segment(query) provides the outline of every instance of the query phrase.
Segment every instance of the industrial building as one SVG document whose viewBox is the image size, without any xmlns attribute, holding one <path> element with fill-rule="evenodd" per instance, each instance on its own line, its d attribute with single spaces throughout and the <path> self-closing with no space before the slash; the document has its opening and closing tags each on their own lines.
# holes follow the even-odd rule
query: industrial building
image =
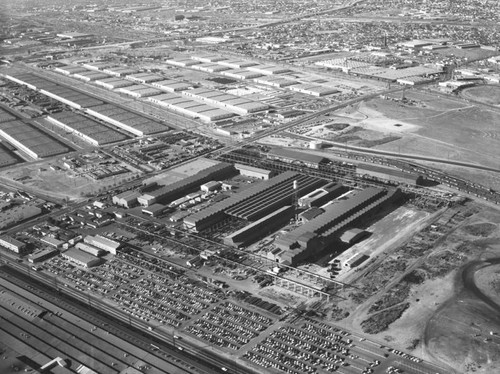
<svg viewBox="0 0 500 374">
<path fill-rule="evenodd" d="M 135 74 L 131 74 L 126 76 L 126 78 L 132 81 L 145 84 L 145 83 L 149 83 L 162 80 L 164 79 L 164 77 L 160 75 L 149 73 L 137 73 Z"/>
<path fill-rule="evenodd" d="M 235 247 L 245 247 L 261 239 L 285 225 L 294 217 L 295 211 L 295 206 L 288 205 L 278 209 L 275 211 L 248 225 L 224 238 L 224 244 Z"/>
<path fill-rule="evenodd" d="M 142 195 L 140 192 L 136 191 L 126 191 L 117 195 L 113 196 L 112 201 L 115 205 L 121 206 L 125 208 L 131 208 L 139 204 L 137 198 Z"/>
<path fill-rule="evenodd" d="M 315 84 L 303 83 L 301 84 L 292 85 L 288 88 L 292 91 L 301 93 L 317 97 L 321 97 L 341 92 L 337 88 L 319 85 Z"/>
<path fill-rule="evenodd" d="M 253 71 L 246 69 L 232 69 L 228 70 L 225 70 L 220 72 L 221 75 L 240 80 L 254 79 L 264 76 L 262 75 L 264 74 Z"/>
<path fill-rule="evenodd" d="M 273 171 L 252 166 L 241 164 L 236 163 L 234 166 L 239 171 L 241 175 L 249 177 L 254 178 L 265 180 L 266 180 L 270 179 L 273 175 Z"/>
<path fill-rule="evenodd" d="M 24 253 L 26 249 L 26 245 L 25 243 L 15 239 L 10 236 L 5 235 L 0 237 L 0 246 L 4 247 L 5 248 L 18 254 L 22 254 Z"/>
<path fill-rule="evenodd" d="M 75 248 L 79 249 L 94 256 L 98 257 L 102 256 L 105 252 L 104 250 L 82 242 L 80 242 L 75 245 Z"/>
<path fill-rule="evenodd" d="M 234 113 L 208 104 L 197 101 L 188 97 L 178 95 L 173 93 L 163 94 L 156 96 L 148 97 L 147 100 L 168 109 L 179 113 L 191 118 L 199 119 L 205 122 L 210 122 L 233 117 Z"/>
<path fill-rule="evenodd" d="M 203 88 L 198 88 L 181 92 L 184 96 L 216 106 L 220 108 L 228 110 L 240 115 L 245 115 L 251 113 L 259 112 L 268 109 L 269 105 L 246 99 L 238 96 L 225 93 L 220 91 Z"/>
<path fill-rule="evenodd" d="M 107 74 L 102 72 L 94 71 L 86 70 L 88 71 L 73 74 L 73 77 L 81 80 L 87 82 L 95 81 L 95 80 L 108 78 L 111 77 Z"/>
<path fill-rule="evenodd" d="M 133 85 L 124 87 L 118 89 L 118 92 L 120 92 L 133 97 L 138 98 L 152 96 L 161 94 L 162 92 L 161 90 L 154 88 L 144 84 L 137 84 Z"/>
<path fill-rule="evenodd" d="M 151 85 L 163 91 L 172 92 L 176 92 L 185 90 L 191 88 L 193 85 L 185 82 L 174 80 L 169 79 L 165 79 L 160 81 L 152 82 Z"/>
<path fill-rule="evenodd" d="M 124 79 L 116 77 L 110 77 L 103 79 L 99 79 L 95 81 L 95 84 L 103 87 L 110 90 L 130 86 L 134 84 L 131 81 Z"/>
<path fill-rule="evenodd" d="M 201 185 L 200 188 L 201 191 L 207 193 L 220 189 L 222 185 L 222 183 L 218 181 L 210 181 L 206 183 Z"/>
<path fill-rule="evenodd" d="M 27 86 L 28 88 L 39 91 L 43 94 L 63 103 L 78 109 L 89 107 L 102 104 L 102 101 L 68 87 L 60 85 L 31 73 L 21 73 L 14 76 L 9 75 L 5 75 L 6 78 L 16 83 Z"/>
<path fill-rule="evenodd" d="M 190 67 L 197 64 L 200 64 L 200 61 L 198 61 L 188 58 L 175 58 L 173 59 L 167 59 L 165 62 L 168 64 L 178 67 L 183 67 L 185 68 Z"/>
<path fill-rule="evenodd" d="M 82 267 L 89 268 L 97 265 L 101 262 L 100 258 L 76 248 L 72 248 L 62 253 L 62 257 Z"/>
<path fill-rule="evenodd" d="M 150 119 L 112 104 L 103 104 L 87 109 L 86 112 L 91 115 L 107 122 L 137 136 L 143 136 L 166 131 L 170 128 Z"/>
<path fill-rule="evenodd" d="M 324 212 L 315 218 L 292 231 L 278 238 L 274 243 L 278 250 L 274 255 L 276 260 L 283 263 L 293 265 L 317 253 L 334 241 L 339 240 L 339 236 L 350 226 L 371 212 L 377 209 L 398 196 L 400 190 L 388 190 L 371 187 L 349 194 L 347 199 L 341 199 L 337 200 L 332 203 L 322 207 Z"/>
<path fill-rule="evenodd" d="M 63 246 L 64 242 L 60 240 L 50 236 L 46 236 L 42 238 L 41 237 L 41 242 L 52 247 L 56 248 L 60 248 Z"/>
<path fill-rule="evenodd" d="M 132 75 L 137 73 L 138 71 L 135 69 L 127 67 L 113 67 L 111 68 L 103 69 L 103 72 L 110 75 L 117 77 L 124 77 L 128 75 Z"/>
<path fill-rule="evenodd" d="M 128 138 L 120 132 L 111 129 L 98 122 L 76 113 L 67 111 L 64 111 L 47 116 L 47 120 L 53 123 L 67 131 L 76 135 L 92 145 L 97 146 L 124 140 Z"/>
<path fill-rule="evenodd" d="M 293 79 L 283 77 L 279 76 L 265 76 L 263 77 L 255 78 L 254 81 L 256 83 L 261 84 L 278 88 L 283 88 L 294 85 L 299 84 L 299 82 Z"/>
<path fill-rule="evenodd" d="M 156 203 L 142 209 L 142 213 L 149 215 L 153 217 L 157 217 L 161 215 L 168 207 L 162 204 Z"/>
<path fill-rule="evenodd" d="M 271 160 L 278 160 L 287 163 L 299 165 L 303 165 L 312 168 L 319 169 L 321 165 L 326 164 L 331 161 L 324 157 L 316 155 L 298 151 L 291 150 L 283 148 L 274 148 L 267 153 L 267 158 Z"/>
<path fill-rule="evenodd" d="M 81 65 L 87 69 L 96 71 L 101 70 L 103 70 L 102 71 L 106 69 L 111 68 L 116 65 L 106 61 L 96 61 L 94 62 L 90 62 L 84 63 Z"/>
<path fill-rule="evenodd" d="M 264 65 L 256 65 L 247 67 L 248 71 L 252 71 L 265 75 L 275 75 L 289 72 L 290 71 L 288 68 L 270 64 L 266 64 Z"/>
<path fill-rule="evenodd" d="M 65 153 L 71 150 L 43 132 L 21 121 L 10 121 L 6 122 L 0 123 L 0 135 L 15 147 L 35 159 L 43 158 Z"/>
<path fill-rule="evenodd" d="M 148 207 L 153 204 L 158 203 L 165 203 L 176 199 L 189 193 L 199 189 L 199 186 L 207 182 L 214 180 L 222 180 L 233 176 L 237 173 L 233 165 L 226 163 L 218 163 L 203 170 L 193 175 L 168 185 L 162 187 L 143 195 L 138 198 L 138 202 L 143 206 Z"/>
<path fill-rule="evenodd" d="M 231 69 L 228 67 L 213 63 L 202 63 L 191 66 L 192 70 L 197 70 L 209 73 L 217 73 Z"/>
<path fill-rule="evenodd" d="M 84 242 L 90 245 L 100 249 L 104 250 L 113 254 L 116 255 L 117 250 L 121 247 L 121 243 L 112 240 L 102 236 L 98 235 L 94 236 L 88 235 L 84 238 Z"/>
<path fill-rule="evenodd" d="M 318 189 L 313 191 L 306 195 L 298 199 L 299 206 L 304 207 L 319 207 L 328 202 L 336 198 L 346 191 L 346 188 L 340 184 L 332 182 Z"/>
<path fill-rule="evenodd" d="M 50 97 L 58 101 L 77 109 L 81 109 L 90 107 L 102 104 L 103 101 L 77 91 L 65 86 L 58 85 L 54 85 L 50 84 L 48 88 L 40 88 L 40 92 L 45 95 Z"/>
<path fill-rule="evenodd" d="M 37 250 L 29 255 L 27 260 L 31 263 L 35 263 L 39 262 L 44 261 L 59 254 L 59 251 L 55 248 L 48 248 L 41 250 Z"/>
<path fill-rule="evenodd" d="M 226 66 L 233 69 L 241 69 L 252 66 L 258 65 L 258 63 L 250 61 L 237 59 L 227 59 L 218 61 L 217 62 L 219 65 Z"/>
<path fill-rule="evenodd" d="M 262 191 L 244 200 L 225 210 L 225 213 L 231 216 L 250 221 L 256 220 L 283 206 L 291 203 L 295 204 L 294 200 L 299 197 L 325 184 L 325 181 L 305 174 L 291 173 L 290 175 L 294 177 L 293 181 L 286 179 L 281 182 L 274 185 L 273 188 Z"/>
<path fill-rule="evenodd" d="M 216 63 L 227 59 L 228 58 L 217 55 L 204 55 L 202 56 L 191 56 L 191 59 L 197 61 L 199 61 L 205 63 Z"/>
<path fill-rule="evenodd" d="M 249 220 L 256 220 L 286 205 L 292 205 L 295 195 L 300 196 L 309 192 L 327 183 L 320 179 L 293 172 L 285 172 L 270 179 L 251 186 L 243 191 L 189 216 L 184 219 L 184 224 L 186 228 L 194 231 L 202 231 L 224 220 L 232 215 L 239 218 Z M 296 189 L 293 188 L 296 183 Z"/>
<path fill-rule="evenodd" d="M 54 72 L 55 71 L 59 73 L 67 75 L 71 75 L 84 72 L 88 70 L 81 66 L 75 65 L 67 65 L 65 66 L 61 66 L 54 68 Z"/>
<path fill-rule="evenodd" d="M 423 180 L 423 176 L 421 175 L 405 172 L 399 170 L 372 164 L 363 164 L 361 163 L 356 165 L 356 173 L 361 176 L 368 176 L 370 177 L 388 181 L 396 181 L 402 183 L 408 184 L 415 185 L 421 184 Z"/>
</svg>

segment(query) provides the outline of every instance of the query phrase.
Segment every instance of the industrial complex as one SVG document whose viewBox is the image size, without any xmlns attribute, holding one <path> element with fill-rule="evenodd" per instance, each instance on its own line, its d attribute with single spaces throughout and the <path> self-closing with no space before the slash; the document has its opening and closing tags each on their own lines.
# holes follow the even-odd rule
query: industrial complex
<svg viewBox="0 0 500 374">
<path fill-rule="evenodd" d="M 500 88 L 499 3 L 457 0 L 453 2 L 307 1 L 292 2 L 190 1 L 140 3 L 128 2 L 29 2 L 6 0 L 5 12 L 0 12 L 0 322 L 0 373 L 33 372 L 48 374 L 397 374 L 489 374 L 499 372 L 498 268 L 500 229 L 500 194 L 498 130 Z"/>
</svg>

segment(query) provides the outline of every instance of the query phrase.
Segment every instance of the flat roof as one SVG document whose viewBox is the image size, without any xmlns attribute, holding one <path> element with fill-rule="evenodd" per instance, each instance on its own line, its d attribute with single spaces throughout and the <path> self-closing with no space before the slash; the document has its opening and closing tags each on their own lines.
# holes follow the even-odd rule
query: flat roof
<svg viewBox="0 0 500 374">
<path fill-rule="evenodd" d="M 72 248 L 62 253 L 62 255 L 74 260 L 78 262 L 87 263 L 94 261 L 99 260 L 99 258 L 89 253 L 76 248 Z"/>
</svg>

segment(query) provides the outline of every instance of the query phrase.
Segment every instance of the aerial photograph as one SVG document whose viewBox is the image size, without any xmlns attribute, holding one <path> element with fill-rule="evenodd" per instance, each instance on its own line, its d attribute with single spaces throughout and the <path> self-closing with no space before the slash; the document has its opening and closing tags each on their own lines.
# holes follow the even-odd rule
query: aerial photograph
<svg viewBox="0 0 500 374">
<path fill-rule="evenodd" d="M 0 0 L 0 373 L 86 374 L 500 374 L 500 0 Z"/>
</svg>

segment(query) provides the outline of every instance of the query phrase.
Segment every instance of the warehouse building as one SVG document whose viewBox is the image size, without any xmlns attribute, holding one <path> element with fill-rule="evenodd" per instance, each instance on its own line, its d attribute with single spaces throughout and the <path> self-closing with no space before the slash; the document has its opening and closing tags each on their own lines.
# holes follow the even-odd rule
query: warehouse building
<svg viewBox="0 0 500 374">
<path fill-rule="evenodd" d="M 139 136 L 149 135 L 165 131 L 166 131 L 170 128 L 150 119 L 112 104 L 103 104 L 87 109 L 86 112 L 91 115 L 105 121 L 126 131 L 134 135 Z"/>
<path fill-rule="evenodd" d="M 185 195 L 190 192 L 193 192 L 199 189 L 200 185 L 213 180 L 222 180 L 233 176 L 236 174 L 236 170 L 232 164 L 222 162 L 209 167 L 193 175 L 173 183 L 169 185 L 163 186 L 158 189 L 143 195 L 138 198 L 138 202 L 143 206 L 148 207 L 153 204 L 158 203 L 166 203 Z"/>
<path fill-rule="evenodd" d="M 24 254 L 26 250 L 26 245 L 25 243 L 11 237 L 12 236 L 5 235 L 0 237 L 0 246 L 4 247 L 5 248 L 18 254 Z"/>
<path fill-rule="evenodd" d="M 341 92 L 339 90 L 333 87 L 324 86 L 315 84 L 304 83 L 302 84 L 292 85 L 288 88 L 292 91 L 301 93 L 317 97 L 321 97 Z"/>
<path fill-rule="evenodd" d="M 217 62 L 219 65 L 226 66 L 232 69 L 242 69 L 247 67 L 254 66 L 258 65 L 258 63 L 250 61 L 237 59 L 227 59 L 218 61 Z"/>
<path fill-rule="evenodd" d="M 192 84 L 175 80 L 168 79 L 164 80 L 156 81 L 157 82 L 152 82 L 151 85 L 163 91 L 171 92 L 175 92 L 182 91 L 188 89 L 192 87 Z"/>
<path fill-rule="evenodd" d="M 57 141 L 43 132 L 21 121 L 11 121 L 0 123 L 0 135 L 15 147 L 35 159 L 38 159 L 57 155 L 68 152 L 70 149 Z"/>
<path fill-rule="evenodd" d="M 195 56 L 191 56 L 191 59 L 197 61 L 205 63 L 215 63 L 226 60 L 228 58 L 217 55 L 205 55 L 201 56 L 197 55 Z"/>
<path fill-rule="evenodd" d="M 187 58 L 175 58 L 173 59 L 169 59 L 165 61 L 167 64 L 179 67 L 187 68 L 200 63 L 200 61 L 197 61 L 193 59 Z"/>
<path fill-rule="evenodd" d="M 68 87 L 57 85 L 51 85 L 47 88 L 41 88 L 40 91 L 41 93 L 54 99 L 70 106 L 77 109 L 81 109 L 90 107 L 100 105 L 104 102 L 100 100 L 74 90 Z"/>
<path fill-rule="evenodd" d="M 90 245 L 106 251 L 116 255 L 117 250 L 119 249 L 121 245 L 120 243 L 104 237 L 99 235 L 94 236 L 88 235 L 84 238 L 84 242 Z"/>
<path fill-rule="evenodd" d="M 48 248 L 41 250 L 37 250 L 28 256 L 28 261 L 31 263 L 35 263 L 39 262 L 44 261 L 59 254 L 58 250 L 54 248 Z"/>
<path fill-rule="evenodd" d="M 422 184 L 423 180 L 423 176 L 418 174 L 409 173 L 399 170 L 372 164 L 360 164 L 362 163 L 356 165 L 356 173 L 361 176 L 367 176 L 387 181 L 396 181 L 402 183 L 413 185 L 417 185 Z"/>
<path fill-rule="evenodd" d="M 47 120 L 56 125 L 62 128 L 66 131 L 80 137 L 91 145 L 96 146 L 121 141 L 127 139 L 125 135 L 109 128 L 80 114 L 67 111 L 69 112 L 60 112 L 47 116 Z"/>
<path fill-rule="evenodd" d="M 261 239 L 282 227 L 288 223 L 295 213 L 295 207 L 288 205 L 280 208 L 256 221 L 229 235 L 224 238 L 224 244 L 235 247 L 245 247 Z"/>
<path fill-rule="evenodd" d="M 231 69 L 228 67 L 213 63 L 201 63 L 199 64 L 194 65 L 191 67 L 193 70 L 197 70 L 210 73 L 217 73 Z"/>
<path fill-rule="evenodd" d="M 189 98 L 172 93 L 170 94 L 165 94 L 149 97 L 147 100 L 173 111 L 194 119 L 199 119 L 205 122 L 210 122 L 233 117 L 235 113 L 210 105 Z"/>
<path fill-rule="evenodd" d="M 116 77 L 110 77 L 103 79 L 99 79 L 95 81 L 95 84 L 103 87 L 110 90 L 130 86 L 134 84 L 128 80 Z"/>
<path fill-rule="evenodd" d="M 357 253 L 346 261 L 344 264 L 344 266 L 351 268 L 357 267 L 358 266 L 367 260 L 369 257 L 368 255 L 361 253 Z"/>
<path fill-rule="evenodd" d="M 293 265 L 321 251 L 326 246 L 339 239 L 339 237 L 347 228 L 371 212 L 379 208 L 399 195 L 400 190 L 388 190 L 371 187 L 360 191 L 350 194 L 348 199 L 335 201 L 334 203 L 323 206 L 324 212 L 305 224 L 286 234 L 277 239 L 274 244 L 280 251 L 275 254 L 276 260 L 283 263 Z"/>
<path fill-rule="evenodd" d="M 90 71 L 86 70 L 88 71 L 73 74 L 73 77 L 81 80 L 87 82 L 96 81 L 94 80 L 109 78 L 109 75 L 102 72 Z"/>
<path fill-rule="evenodd" d="M 285 172 L 268 180 L 254 185 L 230 197 L 191 215 L 184 219 L 184 224 L 187 229 L 199 232 L 211 227 L 227 218 L 232 214 L 245 219 L 258 219 L 270 213 L 270 211 L 280 208 L 291 203 L 294 195 L 293 184 L 296 179 L 298 182 L 299 189 L 298 193 L 304 194 L 318 187 L 321 183 L 325 184 L 326 182 L 322 180 L 306 176 L 293 172 Z M 301 188 L 301 181 L 303 184 Z"/>
<path fill-rule="evenodd" d="M 220 74 L 227 77 L 236 79 L 241 80 L 255 79 L 263 76 L 263 74 L 253 71 L 251 71 L 247 69 L 231 69 L 229 70 L 221 71 Z"/>
<path fill-rule="evenodd" d="M 161 90 L 142 84 L 135 84 L 137 85 L 133 85 L 125 87 L 119 88 L 118 91 L 127 95 L 137 98 L 152 96 L 161 94 L 162 92 Z"/>
<path fill-rule="evenodd" d="M 270 64 L 267 64 L 263 65 L 257 65 L 251 66 L 247 68 L 249 71 L 253 71 L 264 75 L 274 75 L 286 73 L 290 71 L 288 68 Z"/>
<path fill-rule="evenodd" d="M 102 104 L 102 101 L 68 87 L 60 85 L 31 73 L 21 73 L 14 76 L 5 75 L 6 78 L 14 82 L 28 87 L 34 90 L 38 90 L 43 94 L 63 103 L 78 109 L 80 109 Z"/>
<path fill-rule="evenodd" d="M 298 151 L 291 150 L 283 148 L 274 148 L 267 153 L 267 158 L 271 160 L 279 160 L 287 163 L 299 165 L 303 165 L 312 168 L 319 169 L 321 165 L 328 163 L 330 160 L 324 157 L 316 155 Z"/>
<path fill-rule="evenodd" d="M 220 91 L 203 88 L 198 88 L 181 92 L 184 96 L 216 106 L 220 108 L 228 110 L 240 115 L 246 115 L 246 114 L 259 112 L 268 109 L 269 105 L 243 98 L 238 96 L 225 93 Z"/>
<path fill-rule="evenodd" d="M 62 66 L 54 68 L 54 72 L 55 71 L 62 74 L 69 75 L 76 74 L 88 71 L 88 70 L 81 66 L 73 65 L 65 65 L 67 66 Z"/>
<path fill-rule="evenodd" d="M 279 88 L 283 88 L 294 85 L 298 84 L 299 82 L 293 79 L 277 76 L 265 76 L 263 77 L 255 78 L 254 81 L 256 83 L 274 87 Z"/>
<path fill-rule="evenodd" d="M 126 191 L 117 195 L 113 196 L 112 200 L 113 204 L 124 207 L 125 208 L 131 208 L 139 204 L 138 201 L 138 197 L 142 195 L 140 192 L 136 191 Z"/>
<path fill-rule="evenodd" d="M 164 212 L 168 207 L 162 204 L 156 203 L 142 209 L 142 213 L 149 215 L 152 217 L 157 217 L 164 213 Z"/>
<path fill-rule="evenodd" d="M 201 185 L 200 188 L 201 191 L 207 193 L 215 191 L 221 188 L 222 184 L 221 182 L 217 181 L 210 181 L 206 183 Z"/>
<path fill-rule="evenodd" d="M 126 76 L 126 78 L 132 81 L 145 84 L 145 83 L 149 83 L 162 80 L 164 79 L 164 77 L 160 75 L 149 73 L 137 73 L 135 74 L 131 74 Z"/>
<path fill-rule="evenodd" d="M 87 69 L 95 71 L 104 70 L 110 68 L 114 66 L 115 65 L 111 63 L 106 61 L 97 61 L 93 62 L 90 62 L 82 64 L 83 67 Z"/>
<path fill-rule="evenodd" d="M 46 237 L 41 238 L 41 242 L 55 248 L 60 248 L 63 246 L 64 242 L 53 237 L 49 236 L 44 236 Z"/>
<path fill-rule="evenodd" d="M 137 73 L 139 72 L 135 69 L 127 67 L 113 67 L 111 68 L 103 69 L 103 72 L 116 77 L 125 77 L 128 75 L 132 75 Z"/>
<path fill-rule="evenodd" d="M 104 250 L 82 242 L 80 242 L 75 245 L 75 248 L 79 249 L 94 256 L 99 257 L 106 253 Z"/>
<path fill-rule="evenodd" d="M 71 262 L 75 264 L 83 267 L 88 268 L 98 265 L 101 261 L 99 258 L 89 253 L 87 253 L 76 248 L 72 248 L 62 253 L 62 257 Z"/>
<path fill-rule="evenodd" d="M 265 180 L 269 179 L 273 176 L 273 172 L 269 170 L 255 167 L 247 165 L 237 163 L 236 165 L 235 163 L 235 168 L 239 171 L 241 175 L 249 177 L 254 178 Z"/>
</svg>

